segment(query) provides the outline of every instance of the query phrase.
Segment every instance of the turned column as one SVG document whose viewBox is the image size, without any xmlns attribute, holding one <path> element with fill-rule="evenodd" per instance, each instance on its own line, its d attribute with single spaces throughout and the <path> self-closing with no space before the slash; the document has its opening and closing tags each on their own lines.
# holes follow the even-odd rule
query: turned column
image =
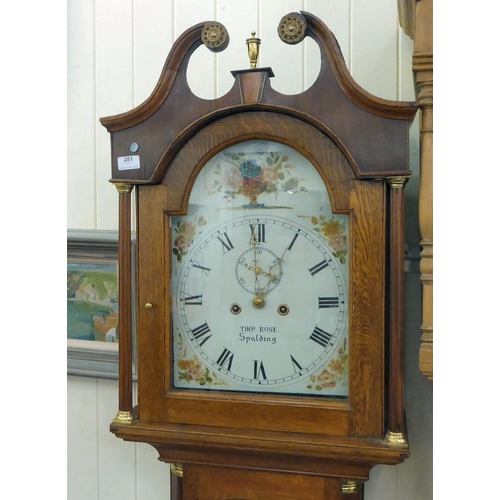
<svg viewBox="0 0 500 500">
<path fill-rule="evenodd" d="M 183 466 L 180 464 L 171 464 L 170 476 L 171 492 L 171 500 L 183 500 Z"/>
<path fill-rule="evenodd" d="M 119 349 L 119 411 L 114 421 L 118 423 L 132 423 L 133 419 L 132 378 L 132 272 L 131 245 L 131 192 L 134 185 L 125 183 L 115 184 L 119 194 L 119 244 L 118 267 L 118 307 Z"/>
<path fill-rule="evenodd" d="M 394 444 L 408 444 L 404 432 L 404 368 L 403 364 L 404 356 L 404 187 L 409 177 L 404 176 L 387 177 L 390 188 L 390 224 L 389 247 L 390 270 L 389 323 L 389 375 L 388 388 L 390 396 L 389 403 L 387 441 Z"/>
</svg>

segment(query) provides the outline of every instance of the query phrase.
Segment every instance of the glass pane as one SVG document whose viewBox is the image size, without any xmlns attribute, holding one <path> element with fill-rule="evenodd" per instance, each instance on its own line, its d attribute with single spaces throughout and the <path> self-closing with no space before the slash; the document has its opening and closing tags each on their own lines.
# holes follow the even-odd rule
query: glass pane
<svg viewBox="0 0 500 500">
<path fill-rule="evenodd" d="M 324 182 L 312 164 L 302 154 L 287 146 L 269 141 L 249 141 L 232 146 L 214 156 L 203 168 L 193 185 L 187 216 L 172 217 L 172 281 L 174 357 L 173 362 L 174 387 L 185 388 L 343 397 L 348 396 L 348 347 L 349 219 L 347 214 L 333 214 Z"/>
</svg>

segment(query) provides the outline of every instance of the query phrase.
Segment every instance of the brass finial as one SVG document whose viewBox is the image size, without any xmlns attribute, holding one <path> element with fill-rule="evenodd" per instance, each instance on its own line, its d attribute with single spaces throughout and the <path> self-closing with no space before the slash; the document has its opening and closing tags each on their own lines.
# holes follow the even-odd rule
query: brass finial
<svg viewBox="0 0 500 500">
<path fill-rule="evenodd" d="M 251 69 L 257 68 L 257 62 L 259 54 L 260 47 L 261 41 L 259 38 L 255 38 L 256 32 L 251 32 L 252 38 L 247 39 L 246 42 L 248 50 L 248 54 L 250 59 L 250 65 Z"/>
</svg>

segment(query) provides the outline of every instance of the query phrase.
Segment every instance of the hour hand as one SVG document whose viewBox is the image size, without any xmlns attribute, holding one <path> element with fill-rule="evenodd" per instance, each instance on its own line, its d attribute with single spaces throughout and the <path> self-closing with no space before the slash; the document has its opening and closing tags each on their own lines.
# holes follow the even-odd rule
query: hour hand
<svg viewBox="0 0 500 500">
<path fill-rule="evenodd" d="M 251 271 L 255 271 L 254 272 L 256 276 L 262 275 L 266 276 L 275 277 L 273 274 L 265 271 L 260 267 L 259 266 L 255 266 L 245 265 L 246 268 Z"/>
</svg>

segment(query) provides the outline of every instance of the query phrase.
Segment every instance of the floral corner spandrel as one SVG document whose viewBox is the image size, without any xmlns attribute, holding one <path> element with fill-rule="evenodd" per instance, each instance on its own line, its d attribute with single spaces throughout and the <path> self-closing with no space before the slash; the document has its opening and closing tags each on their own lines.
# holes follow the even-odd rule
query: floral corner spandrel
<svg viewBox="0 0 500 500">
<path fill-rule="evenodd" d="M 341 264 L 345 264 L 348 251 L 348 239 L 346 233 L 346 222 L 339 222 L 334 215 L 328 218 L 323 215 L 317 217 L 305 216 L 298 216 L 309 218 L 313 227 L 314 231 L 316 231 L 327 244 Z"/>
<path fill-rule="evenodd" d="M 317 375 L 311 375 L 308 389 L 314 389 L 318 391 L 328 388 L 336 387 L 348 374 L 348 362 L 347 343 L 347 339 L 344 339 L 343 344 L 339 349 L 337 353 L 337 357 L 331 360 L 325 368 Z"/>
<path fill-rule="evenodd" d="M 188 384 L 193 383 L 202 386 L 214 386 L 227 385 L 227 383 L 206 367 L 200 362 L 196 355 L 189 356 L 187 347 L 184 344 L 182 335 L 178 332 L 177 336 L 178 352 L 179 359 L 177 360 L 178 372 L 178 377 L 179 381 L 186 381 Z"/>
<path fill-rule="evenodd" d="M 186 256 L 195 236 L 203 231 L 203 226 L 207 225 L 207 220 L 202 216 L 192 218 L 191 220 L 183 218 L 184 219 L 177 219 L 174 229 L 176 237 L 175 238 L 172 251 L 178 262 L 181 263 L 184 256 Z"/>
</svg>

